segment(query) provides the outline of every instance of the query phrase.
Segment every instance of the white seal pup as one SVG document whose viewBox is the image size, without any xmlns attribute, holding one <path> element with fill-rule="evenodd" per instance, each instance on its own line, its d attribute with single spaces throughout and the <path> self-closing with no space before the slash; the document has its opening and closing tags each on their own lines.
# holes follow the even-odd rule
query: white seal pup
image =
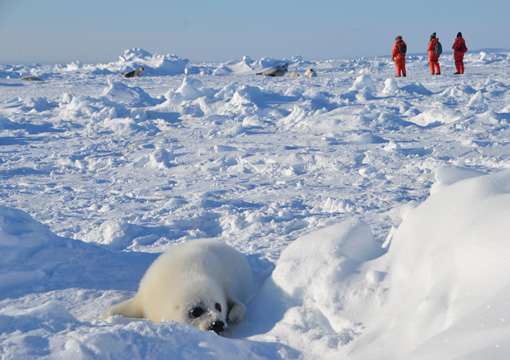
<svg viewBox="0 0 510 360">
<path fill-rule="evenodd" d="M 192 325 L 203 331 L 214 331 L 221 335 L 230 325 L 234 325 L 243 320 L 246 310 L 245 303 L 251 298 L 253 282 L 251 270 L 245 256 L 230 246 L 217 240 L 205 239 L 192 241 L 178 245 L 158 257 L 148 269 L 140 282 L 138 290 L 134 297 L 111 308 L 101 316 L 101 320 L 116 315 L 133 318 L 146 318 L 155 322 L 168 321 L 176 321 Z"/>
<path fill-rule="evenodd" d="M 313 69 L 310 69 L 306 70 L 306 71 L 304 76 L 307 77 L 317 77 L 317 73 Z"/>
</svg>

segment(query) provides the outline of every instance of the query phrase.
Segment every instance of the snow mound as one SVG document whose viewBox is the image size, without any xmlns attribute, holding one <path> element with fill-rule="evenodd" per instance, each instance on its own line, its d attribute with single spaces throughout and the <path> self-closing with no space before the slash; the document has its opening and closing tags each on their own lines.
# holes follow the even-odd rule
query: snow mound
<svg viewBox="0 0 510 360">
<path fill-rule="evenodd" d="M 205 95 L 201 90 L 202 84 L 200 80 L 191 78 L 186 76 L 183 80 L 181 86 L 174 92 L 180 100 L 193 100 Z"/>
<path fill-rule="evenodd" d="M 140 87 L 130 87 L 120 82 L 116 81 L 109 81 L 108 86 L 101 95 L 107 99 L 115 103 L 125 104 L 132 107 L 139 107 L 155 105 L 156 101 Z"/>
<path fill-rule="evenodd" d="M 129 224 L 124 222 L 120 222 L 115 220 L 110 220 L 105 222 L 98 227 L 94 229 L 83 237 L 83 241 L 91 243 L 96 243 L 105 245 L 118 250 L 126 248 L 130 244 L 132 240 L 129 234 Z"/>
<path fill-rule="evenodd" d="M 0 261 L 0 301 L 5 295 L 14 296 L 34 292 L 72 287 L 80 284 L 85 287 L 112 288 L 124 288 L 128 287 L 126 279 L 133 276 L 139 277 L 155 257 L 142 254 L 133 255 L 113 253 L 94 245 L 60 237 L 54 234 L 50 230 L 23 211 L 0 205 L 0 250 L 2 254 Z M 116 264 L 120 269 L 124 268 L 119 275 L 112 273 L 107 279 L 100 270 L 99 264 L 106 262 L 111 265 Z M 136 259 L 136 263 L 126 265 Z"/>
<path fill-rule="evenodd" d="M 393 96 L 397 95 L 400 90 L 400 89 L 395 80 L 396 79 L 386 79 L 384 82 L 384 88 L 381 93 L 382 95 L 387 96 Z"/>
<path fill-rule="evenodd" d="M 244 56 L 240 62 L 233 61 L 222 64 L 216 69 L 213 72 L 214 75 L 241 74 L 245 74 L 254 72 L 252 65 L 254 61 L 248 56 Z"/>
<path fill-rule="evenodd" d="M 471 107 L 476 110 L 483 111 L 487 111 L 488 107 L 486 103 L 485 99 L 481 91 L 477 91 L 470 99 L 468 105 Z"/>
<path fill-rule="evenodd" d="M 479 176 L 458 182 L 434 194 L 409 214 L 394 235 L 389 252 L 381 260 L 387 261 L 387 276 L 383 286 L 389 290 L 374 320 L 367 327 L 366 333 L 354 345 L 353 359 L 375 358 L 382 359 L 408 358 L 413 359 L 430 359 L 439 354 L 441 358 L 470 359 L 486 358 L 503 359 L 510 350 L 510 345 L 504 339 L 510 337 L 510 327 L 507 322 L 507 303 L 510 292 L 510 282 L 507 275 L 510 271 L 510 249 L 508 236 L 510 225 L 510 173 L 505 172 L 486 176 Z M 460 179 L 466 174 L 457 173 L 442 177 Z"/>
<path fill-rule="evenodd" d="M 375 83 L 371 77 L 367 74 L 364 74 L 356 78 L 350 90 L 353 91 L 355 90 L 360 91 L 365 91 L 370 94 L 377 92 L 377 89 Z"/>
<path fill-rule="evenodd" d="M 260 59 L 255 61 L 250 64 L 250 67 L 258 71 L 263 69 L 280 66 L 293 61 L 289 61 L 284 59 L 280 60 L 271 58 L 264 57 Z"/>
<path fill-rule="evenodd" d="M 445 165 L 435 170 L 435 182 L 431 188 L 431 194 L 434 194 L 447 187 L 453 184 L 462 180 L 478 176 L 485 175 L 485 173 L 475 169 L 460 167 L 453 165 Z"/>
<path fill-rule="evenodd" d="M 112 66 L 118 66 L 119 71 L 123 72 L 142 67 L 145 67 L 145 74 L 150 75 L 176 75 L 184 73 L 189 60 L 180 58 L 175 55 L 154 55 L 142 49 L 129 49 L 124 51 L 124 55 L 119 57 L 119 61 L 116 63 L 111 63 Z"/>
<path fill-rule="evenodd" d="M 304 236 L 296 240 L 284 250 L 271 277 L 265 283 L 258 298 L 254 300 L 254 312 L 246 322 L 254 322 L 261 328 L 272 325 L 261 323 L 259 319 L 277 322 L 276 326 L 270 331 L 270 335 L 280 337 L 290 332 L 291 336 L 286 340 L 293 347 L 300 349 L 304 343 L 312 345 L 305 352 L 312 358 L 321 354 L 339 350 L 355 339 L 359 334 L 361 329 L 354 319 L 346 314 L 346 310 L 358 306 L 360 301 L 366 302 L 366 297 L 372 292 L 371 285 L 374 281 L 374 273 L 361 279 L 357 273 L 364 262 L 378 257 L 385 252 L 374 239 L 368 225 L 358 219 L 355 219 L 331 226 Z M 276 309 L 272 315 L 262 315 L 269 308 Z M 358 287 L 348 286 L 351 282 L 355 284 L 363 284 Z"/>
<path fill-rule="evenodd" d="M 142 67 L 144 68 L 144 76 L 170 76 L 184 74 L 189 61 L 188 59 L 183 59 L 175 55 L 154 55 L 147 51 L 139 48 L 134 48 L 125 50 L 123 55 L 119 56 L 119 60 L 105 64 L 88 64 L 82 65 L 78 62 L 72 63 L 67 65 L 64 71 L 73 72 L 83 70 L 96 74 L 123 73 Z"/>
<path fill-rule="evenodd" d="M 0 205 L 0 250 L 3 255 L 0 264 L 0 293 L 6 293 L 7 289 L 19 287 L 24 284 L 40 281 L 47 276 L 47 272 L 43 269 L 37 266 L 29 266 L 29 258 L 35 253 L 51 255 L 51 247 L 57 245 L 64 246 L 64 240 L 56 236 L 40 223 L 36 222 L 27 214 L 19 210 L 13 209 Z"/>
</svg>

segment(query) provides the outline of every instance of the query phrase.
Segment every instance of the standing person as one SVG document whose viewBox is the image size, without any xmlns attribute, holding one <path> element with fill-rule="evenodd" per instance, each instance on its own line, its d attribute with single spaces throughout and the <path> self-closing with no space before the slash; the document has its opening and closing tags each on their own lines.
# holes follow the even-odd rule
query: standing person
<svg viewBox="0 0 510 360">
<path fill-rule="evenodd" d="M 457 72 L 453 73 L 456 74 L 464 74 L 464 65 L 463 60 L 465 52 L 467 52 L 467 48 L 461 32 L 459 32 L 455 41 L 452 47 L 454 51 L 454 58 Z"/>
<path fill-rule="evenodd" d="M 396 78 L 401 76 L 406 77 L 405 59 L 405 55 L 407 50 L 407 45 L 403 40 L 401 35 L 395 37 L 396 41 L 393 48 L 392 53 L 392 59 L 395 64 L 397 73 Z"/>
<path fill-rule="evenodd" d="M 439 75 L 441 74 L 440 70 L 440 66 L 438 61 L 440 54 L 437 53 L 436 47 L 439 40 L 440 39 L 436 38 L 436 34 L 435 32 L 431 35 L 429 45 L 427 50 L 429 51 L 429 62 L 432 76 L 433 75 Z"/>
</svg>

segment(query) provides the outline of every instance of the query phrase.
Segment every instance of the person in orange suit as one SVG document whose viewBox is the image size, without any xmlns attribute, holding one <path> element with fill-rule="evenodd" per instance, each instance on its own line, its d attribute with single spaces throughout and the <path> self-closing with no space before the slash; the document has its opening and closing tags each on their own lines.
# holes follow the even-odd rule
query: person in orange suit
<svg viewBox="0 0 510 360">
<path fill-rule="evenodd" d="M 459 32 L 453 45 L 452 48 L 454 51 L 454 58 L 457 72 L 453 73 L 456 74 L 464 74 L 464 65 L 463 60 L 465 52 L 467 52 L 467 48 L 461 32 Z"/>
<path fill-rule="evenodd" d="M 439 55 L 434 54 L 435 45 L 439 40 L 440 39 L 436 38 L 436 34 L 435 32 L 431 35 L 429 45 L 427 50 L 429 51 L 429 62 L 432 76 L 433 75 L 441 75 L 439 61 L 438 63 Z"/>
<path fill-rule="evenodd" d="M 407 50 L 407 44 L 403 41 L 402 36 L 398 35 L 395 39 L 396 41 L 393 48 L 392 53 L 392 59 L 394 62 L 396 67 L 397 77 L 401 76 L 406 77 L 405 58 L 405 54 Z"/>
</svg>

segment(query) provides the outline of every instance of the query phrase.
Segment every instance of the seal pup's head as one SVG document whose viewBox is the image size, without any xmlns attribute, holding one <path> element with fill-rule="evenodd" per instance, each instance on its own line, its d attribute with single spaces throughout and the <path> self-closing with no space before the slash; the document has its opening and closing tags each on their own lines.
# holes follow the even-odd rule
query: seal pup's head
<svg viewBox="0 0 510 360">
<path fill-rule="evenodd" d="M 173 289 L 172 301 L 174 318 L 169 318 L 165 320 L 173 320 L 192 325 L 203 331 L 213 331 L 220 335 L 224 334 L 228 327 L 227 321 L 228 309 L 227 297 L 223 288 L 205 277 L 187 279 L 177 287 Z"/>
</svg>

